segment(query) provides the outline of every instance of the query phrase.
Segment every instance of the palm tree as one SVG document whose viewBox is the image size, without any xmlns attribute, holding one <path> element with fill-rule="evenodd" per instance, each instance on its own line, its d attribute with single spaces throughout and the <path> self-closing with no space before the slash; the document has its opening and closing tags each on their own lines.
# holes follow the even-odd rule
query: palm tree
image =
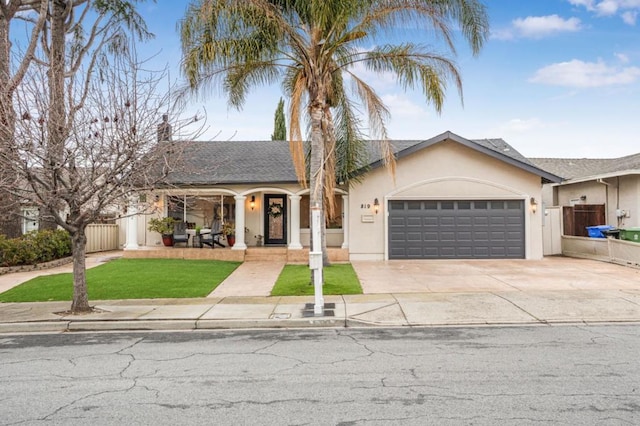
<svg viewBox="0 0 640 426">
<path fill-rule="evenodd" d="M 289 102 L 289 141 L 299 182 L 310 185 L 310 205 L 318 207 L 330 217 L 334 210 L 333 194 L 338 178 L 346 182 L 353 177 L 353 172 L 366 163 L 362 122 L 357 112 L 359 107 L 367 113 L 369 138 L 381 140 L 382 155 L 392 174 L 395 164 L 385 125 L 390 113 L 375 90 L 356 74 L 357 65 L 377 74 L 392 73 L 404 89 L 421 89 L 427 101 L 440 113 L 444 101 L 447 84 L 452 81 L 462 97 L 461 76 L 452 58 L 456 53 L 453 27 L 459 28 L 474 54 L 478 54 L 488 34 L 488 18 L 483 4 L 476 0 L 193 0 L 180 24 L 184 60 L 183 69 L 194 92 L 205 91 L 219 84 L 233 107 L 241 108 L 249 91 L 256 85 L 281 83 Z M 433 46 L 406 41 L 396 44 L 384 43 L 389 35 L 398 40 L 401 28 L 415 28 L 427 37 L 432 36 L 446 55 L 436 53 Z M 307 123 L 311 154 L 306 165 L 301 122 Z"/>
</svg>

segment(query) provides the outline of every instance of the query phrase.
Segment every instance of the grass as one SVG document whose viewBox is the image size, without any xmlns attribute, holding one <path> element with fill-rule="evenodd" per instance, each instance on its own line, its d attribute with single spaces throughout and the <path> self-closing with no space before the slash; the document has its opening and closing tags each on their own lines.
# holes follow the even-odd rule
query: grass
<svg viewBox="0 0 640 426">
<path fill-rule="evenodd" d="M 306 265 L 286 265 L 279 277 L 271 293 L 272 296 L 287 296 L 310 295 L 314 295 L 314 287 L 310 279 L 310 268 Z M 350 264 L 334 264 L 323 269 L 324 273 L 323 295 L 329 295 L 356 294 L 362 294 L 362 288 L 353 268 Z"/>
<path fill-rule="evenodd" d="M 240 262 L 232 262 L 208 260 L 157 259 L 117 259 L 87 270 L 87 286 L 90 300 L 205 297 L 239 266 Z M 40 276 L 0 294 L 0 302 L 72 301 L 72 273 L 45 276 Z"/>
</svg>

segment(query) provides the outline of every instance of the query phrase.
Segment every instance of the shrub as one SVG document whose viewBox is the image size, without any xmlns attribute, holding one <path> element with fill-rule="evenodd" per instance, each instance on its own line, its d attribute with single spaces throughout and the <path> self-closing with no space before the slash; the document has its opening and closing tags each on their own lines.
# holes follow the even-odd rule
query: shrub
<svg viewBox="0 0 640 426">
<path fill-rule="evenodd" d="M 19 238 L 11 239 L 7 239 L 4 235 L 0 235 L 0 266 L 8 266 L 29 265 L 51 261 L 71 255 L 71 240 L 68 233 L 63 230 L 45 230 L 43 231 L 33 231 Z"/>
</svg>

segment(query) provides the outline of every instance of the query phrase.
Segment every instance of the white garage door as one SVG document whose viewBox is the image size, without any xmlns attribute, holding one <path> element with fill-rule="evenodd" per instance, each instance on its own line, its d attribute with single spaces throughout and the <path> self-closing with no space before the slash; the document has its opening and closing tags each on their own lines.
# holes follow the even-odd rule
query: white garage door
<svg viewBox="0 0 640 426">
<path fill-rule="evenodd" d="M 480 259 L 503 258 L 525 258 L 524 205 L 523 200 L 461 200 L 457 201 L 447 200 L 436 201 L 432 200 L 395 200 L 389 202 L 389 259 Z"/>
</svg>

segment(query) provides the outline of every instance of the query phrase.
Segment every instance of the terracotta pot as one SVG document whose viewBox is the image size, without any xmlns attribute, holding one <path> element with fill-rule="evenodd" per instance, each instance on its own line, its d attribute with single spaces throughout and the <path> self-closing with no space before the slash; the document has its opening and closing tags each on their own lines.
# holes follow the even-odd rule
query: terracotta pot
<svg viewBox="0 0 640 426">
<path fill-rule="evenodd" d="M 234 235 L 230 235 L 225 237 L 229 245 L 229 247 L 233 247 L 233 246 L 235 243 L 235 237 Z"/>
<path fill-rule="evenodd" d="M 172 234 L 168 234 L 166 235 L 162 235 L 162 239 L 164 246 L 169 247 L 173 246 L 174 245 L 173 236 Z"/>
</svg>

